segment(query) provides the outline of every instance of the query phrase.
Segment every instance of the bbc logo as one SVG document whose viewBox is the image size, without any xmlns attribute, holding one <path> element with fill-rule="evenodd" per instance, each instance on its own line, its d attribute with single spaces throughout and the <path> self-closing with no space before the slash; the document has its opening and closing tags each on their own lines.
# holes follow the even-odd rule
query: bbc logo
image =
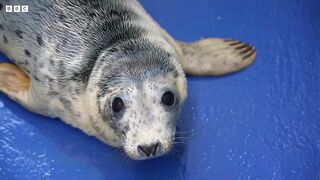
<svg viewBox="0 0 320 180">
<path fill-rule="evenodd" d="M 6 12 L 28 12 L 28 5 L 6 5 Z"/>
</svg>

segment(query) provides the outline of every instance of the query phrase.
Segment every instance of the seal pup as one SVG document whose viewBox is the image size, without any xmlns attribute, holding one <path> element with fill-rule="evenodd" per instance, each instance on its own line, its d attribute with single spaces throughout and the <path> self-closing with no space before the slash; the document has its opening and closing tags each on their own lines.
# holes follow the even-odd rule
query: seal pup
<svg viewBox="0 0 320 180">
<path fill-rule="evenodd" d="M 0 63 L 0 90 L 11 98 L 31 111 L 40 114 L 51 117 L 58 117 L 66 123 L 76 127 L 110 145 L 116 147 L 122 147 L 130 158 L 139 160 L 157 157 L 169 152 L 172 146 L 175 134 L 176 120 L 187 95 L 187 90 L 185 74 L 196 75 L 220 75 L 241 70 L 252 63 L 256 56 L 255 48 L 239 41 L 211 38 L 189 43 L 178 41 L 174 39 L 169 35 L 153 20 L 136 0 L 58 0 L 42 1 L 38 0 L 28 1 L 21 0 L 18 4 L 27 4 L 30 12 L 24 13 L 6 13 L 4 6 L 18 3 L 13 0 L 0 1 L 0 51 L 6 55 L 15 64 Z"/>
</svg>

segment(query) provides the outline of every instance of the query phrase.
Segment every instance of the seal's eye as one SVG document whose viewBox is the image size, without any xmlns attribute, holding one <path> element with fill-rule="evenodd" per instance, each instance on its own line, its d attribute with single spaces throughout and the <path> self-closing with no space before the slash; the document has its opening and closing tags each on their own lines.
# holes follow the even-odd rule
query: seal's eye
<svg viewBox="0 0 320 180">
<path fill-rule="evenodd" d="M 175 99 L 175 98 L 172 92 L 168 91 L 164 93 L 162 97 L 162 103 L 168 106 L 170 106 L 174 105 Z"/>
<path fill-rule="evenodd" d="M 112 108 L 113 112 L 118 113 L 116 112 L 120 112 L 124 107 L 124 104 L 122 99 L 118 97 L 117 97 L 113 100 L 112 104 Z"/>
</svg>

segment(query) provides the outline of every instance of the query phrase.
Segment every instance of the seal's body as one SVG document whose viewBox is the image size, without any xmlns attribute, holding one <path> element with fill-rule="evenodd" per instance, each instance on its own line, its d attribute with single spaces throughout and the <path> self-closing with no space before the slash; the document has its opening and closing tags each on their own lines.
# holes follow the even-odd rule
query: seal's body
<svg viewBox="0 0 320 180">
<path fill-rule="evenodd" d="M 186 81 L 183 70 L 187 73 L 195 75 L 218 75 L 239 70 L 252 63 L 255 57 L 255 50 L 250 46 L 235 40 L 207 39 L 192 43 L 185 43 L 174 40 L 148 15 L 136 0 L 94 0 L 30 1 L 9 1 L 0 4 L 0 51 L 9 57 L 17 66 L 10 64 L 0 64 L 0 90 L 27 108 L 34 112 L 53 117 L 58 117 L 67 123 L 86 132 L 113 146 L 123 147 L 129 156 L 135 159 L 142 159 L 159 156 L 169 151 L 174 138 L 175 122 L 186 96 Z M 9 4 L 29 4 L 29 13 L 6 13 L 4 7 Z"/>
</svg>

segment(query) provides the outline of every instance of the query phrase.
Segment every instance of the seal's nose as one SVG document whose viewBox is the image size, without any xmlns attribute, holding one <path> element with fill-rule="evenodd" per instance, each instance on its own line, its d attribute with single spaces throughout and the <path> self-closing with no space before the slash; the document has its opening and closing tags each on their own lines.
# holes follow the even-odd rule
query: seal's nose
<svg viewBox="0 0 320 180">
<path fill-rule="evenodd" d="M 159 145 L 159 143 L 153 143 L 155 144 L 145 145 L 139 145 L 138 147 L 138 151 L 144 155 L 147 155 L 145 156 L 150 157 L 151 153 L 154 157 L 156 153 Z"/>
</svg>

